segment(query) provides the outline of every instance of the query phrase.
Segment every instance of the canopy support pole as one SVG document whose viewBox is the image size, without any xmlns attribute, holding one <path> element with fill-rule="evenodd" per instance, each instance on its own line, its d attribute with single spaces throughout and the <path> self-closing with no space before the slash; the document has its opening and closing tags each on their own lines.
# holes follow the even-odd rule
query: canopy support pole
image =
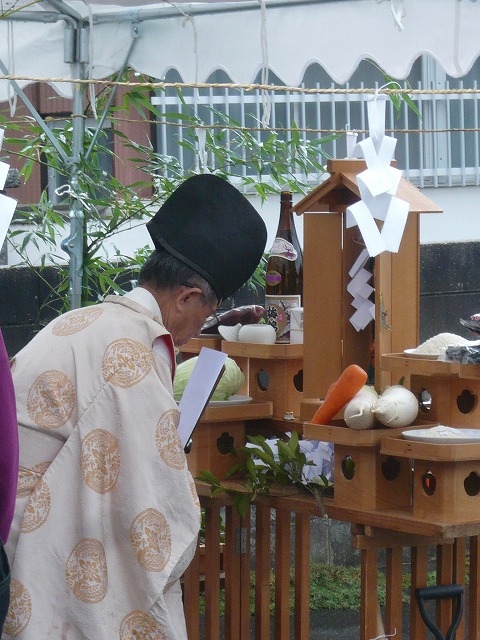
<svg viewBox="0 0 480 640">
<path fill-rule="evenodd" d="M 70 235 L 62 241 L 61 248 L 69 255 L 70 279 L 69 289 L 71 310 L 82 307 L 83 260 L 85 227 L 85 220 L 83 204 L 78 195 L 79 186 L 78 173 L 78 165 L 83 148 L 85 128 L 84 113 L 84 100 L 85 84 L 75 86 L 73 95 L 72 152 L 70 182 L 72 191 L 71 198 L 71 207 L 69 212 L 70 228 Z M 77 62 L 75 64 L 78 79 L 85 79 L 84 65 Z"/>
</svg>

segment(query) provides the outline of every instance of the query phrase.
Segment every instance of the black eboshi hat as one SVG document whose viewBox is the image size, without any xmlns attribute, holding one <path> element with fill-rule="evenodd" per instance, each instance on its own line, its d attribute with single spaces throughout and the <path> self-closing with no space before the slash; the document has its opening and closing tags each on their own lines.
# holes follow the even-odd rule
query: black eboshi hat
<svg viewBox="0 0 480 640">
<path fill-rule="evenodd" d="M 156 248 L 163 248 L 205 278 L 212 287 L 220 301 L 231 295 L 247 281 L 258 265 L 266 246 L 267 232 L 265 224 L 256 210 L 244 196 L 227 181 L 212 174 L 199 174 L 187 179 L 176 189 L 146 226 Z"/>
</svg>

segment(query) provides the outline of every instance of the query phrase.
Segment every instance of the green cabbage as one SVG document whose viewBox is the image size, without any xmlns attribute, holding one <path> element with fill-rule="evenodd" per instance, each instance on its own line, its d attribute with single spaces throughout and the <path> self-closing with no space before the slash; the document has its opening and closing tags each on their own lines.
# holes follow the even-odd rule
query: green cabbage
<svg viewBox="0 0 480 640">
<path fill-rule="evenodd" d="M 243 373 L 235 361 L 227 356 L 225 364 L 225 370 L 210 400 L 218 401 L 226 400 L 236 393 L 240 389 L 244 382 L 245 378 Z M 174 379 L 174 397 L 176 401 L 180 400 L 198 357 L 192 357 L 178 365 L 176 371 Z"/>
</svg>

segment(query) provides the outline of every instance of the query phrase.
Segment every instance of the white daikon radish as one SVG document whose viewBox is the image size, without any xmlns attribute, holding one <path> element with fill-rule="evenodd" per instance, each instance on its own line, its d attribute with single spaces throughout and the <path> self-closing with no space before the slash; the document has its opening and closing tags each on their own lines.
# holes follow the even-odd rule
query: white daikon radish
<svg viewBox="0 0 480 640">
<path fill-rule="evenodd" d="M 419 407 L 418 401 L 416 397 L 412 392 L 401 385 L 392 385 L 385 390 L 378 400 L 373 412 L 381 423 L 385 426 L 395 428 L 408 426 L 412 424 L 418 415 Z"/>
<path fill-rule="evenodd" d="M 346 406 L 344 410 L 344 419 L 348 427 L 357 430 L 368 429 L 374 427 L 375 416 L 372 412 L 378 399 L 378 394 L 372 386 L 365 385 L 352 399 Z"/>
</svg>

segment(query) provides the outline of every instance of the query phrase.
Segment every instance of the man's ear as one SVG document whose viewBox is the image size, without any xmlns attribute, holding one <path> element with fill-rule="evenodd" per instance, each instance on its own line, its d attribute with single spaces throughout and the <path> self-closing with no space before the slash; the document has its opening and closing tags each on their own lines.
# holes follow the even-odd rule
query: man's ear
<svg viewBox="0 0 480 640">
<path fill-rule="evenodd" d="M 190 304 L 195 302 L 203 293 L 201 289 L 197 287 L 189 287 L 181 286 L 178 291 L 176 297 L 176 304 L 179 311 L 190 305 Z"/>
</svg>

